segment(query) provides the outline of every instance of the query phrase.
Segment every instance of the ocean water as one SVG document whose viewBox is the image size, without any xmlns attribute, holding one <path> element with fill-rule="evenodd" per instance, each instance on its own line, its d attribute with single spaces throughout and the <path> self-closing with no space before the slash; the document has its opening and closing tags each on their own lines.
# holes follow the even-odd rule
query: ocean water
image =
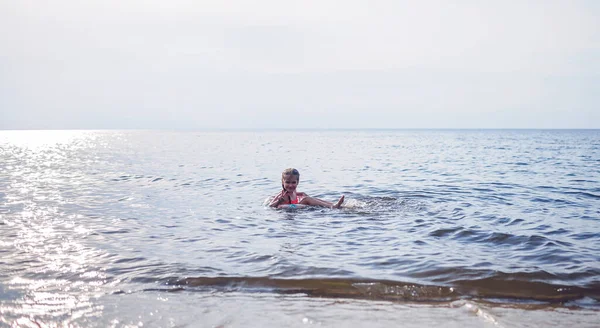
<svg viewBox="0 0 600 328">
<path fill-rule="evenodd" d="M 0 131 L 0 326 L 26 327 L 302 327 L 306 326 L 345 327 L 531 327 L 554 326 L 597 327 L 600 320 L 600 130 L 373 130 L 317 131 Z M 280 171 L 291 166 L 301 171 L 299 190 L 331 202 L 345 194 L 346 201 L 343 209 L 314 208 L 286 211 L 267 208 L 264 201 L 280 190 Z"/>
</svg>

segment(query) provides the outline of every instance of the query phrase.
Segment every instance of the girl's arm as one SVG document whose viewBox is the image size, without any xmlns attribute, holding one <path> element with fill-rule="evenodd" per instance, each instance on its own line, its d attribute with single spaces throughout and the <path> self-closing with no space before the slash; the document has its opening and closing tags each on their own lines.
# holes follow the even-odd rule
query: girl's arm
<svg viewBox="0 0 600 328">
<path fill-rule="evenodd" d="M 285 191 L 282 190 L 281 192 L 277 194 L 269 204 L 270 207 L 278 207 L 284 200 L 283 196 L 285 192 Z"/>
<path fill-rule="evenodd" d="M 284 200 L 280 197 L 276 197 L 269 205 L 271 207 L 276 207 L 280 206 L 280 205 L 283 201 Z"/>
</svg>

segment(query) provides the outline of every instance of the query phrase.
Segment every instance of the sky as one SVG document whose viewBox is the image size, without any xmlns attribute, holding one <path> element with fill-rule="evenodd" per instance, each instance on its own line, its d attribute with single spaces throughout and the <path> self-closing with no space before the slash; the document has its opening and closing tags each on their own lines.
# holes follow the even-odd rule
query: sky
<svg viewBox="0 0 600 328">
<path fill-rule="evenodd" d="M 600 1 L 562 0 L 500 1 L 302 0 L 228 0 L 89 0 L 0 0 L 0 129 L 314 129 L 503 128 L 600 128 Z"/>
</svg>

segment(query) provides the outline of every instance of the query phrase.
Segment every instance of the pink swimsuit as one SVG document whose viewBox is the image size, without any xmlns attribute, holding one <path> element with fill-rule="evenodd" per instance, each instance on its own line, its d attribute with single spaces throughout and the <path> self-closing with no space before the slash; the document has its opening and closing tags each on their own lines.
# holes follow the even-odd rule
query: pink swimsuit
<svg viewBox="0 0 600 328">
<path fill-rule="evenodd" d="M 303 193 L 300 197 L 297 193 L 296 198 L 297 199 L 292 199 L 290 203 L 291 204 L 297 204 L 305 197 Z"/>
</svg>

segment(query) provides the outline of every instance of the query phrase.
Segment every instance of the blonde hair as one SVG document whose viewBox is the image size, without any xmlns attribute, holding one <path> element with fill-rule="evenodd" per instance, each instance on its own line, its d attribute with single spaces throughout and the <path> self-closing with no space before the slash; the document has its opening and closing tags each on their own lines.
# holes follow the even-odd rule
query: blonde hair
<svg viewBox="0 0 600 328">
<path fill-rule="evenodd" d="M 290 176 L 288 175 L 296 176 L 298 179 L 299 181 L 300 175 L 300 174 L 298 170 L 294 168 L 286 168 L 282 173 L 282 180 L 283 180 L 285 176 Z"/>
</svg>

